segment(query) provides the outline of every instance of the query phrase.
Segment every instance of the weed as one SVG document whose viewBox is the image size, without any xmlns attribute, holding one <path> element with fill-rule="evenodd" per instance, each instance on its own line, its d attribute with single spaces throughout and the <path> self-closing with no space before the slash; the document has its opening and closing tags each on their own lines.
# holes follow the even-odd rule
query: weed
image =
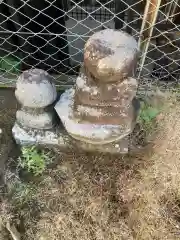
<svg viewBox="0 0 180 240">
<path fill-rule="evenodd" d="M 22 153 L 20 157 L 19 158 L 19 166 L 24 169 L 25 169 L 29 172 L 31 172 L 36 176 L 42 174 L 45 170 L 48 163 L 49 165 L 52 161 L 52 157 L 49 151 L 47 153 L 43 150 L 39 151 L 35 146 L 32 147 L 22 147 Z"/>
<path fill-rule="evenodd" d="M 37 189 L 36 190 L 36 186 L 31 184 L 27 184 L 20 182 L 16 182 L 16 183 L 12 185 L 9 194 L 10 197 L 11 195 L 11 202 L 12 200 L 14 207 L 15 205 L 17 209 L 19 205 L 20 208 L 24 205 L 30 202 L 35 198 Z"/>
<path fill-rule="evenodd" d="M 158 114 L 160 113 L 161 109 L 160 109 L 156 107 L 152 106 L 144 101 L 141 102 L 141 107 L 138 119 L 138 121 L 143 129 L 146 133 L 147 135 L 151 133 L 154 129 L 156 125 L 156 121 L 155 121 Z"/>
</svg>

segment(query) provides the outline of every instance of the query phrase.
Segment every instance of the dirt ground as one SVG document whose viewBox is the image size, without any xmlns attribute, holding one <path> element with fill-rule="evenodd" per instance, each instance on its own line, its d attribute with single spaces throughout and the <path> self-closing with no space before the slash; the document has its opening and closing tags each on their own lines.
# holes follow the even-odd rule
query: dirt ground
<svg viewBox="0 0 180 240">
<path fill-rule="evenodd" d="M 5 178 L 6 182 L 1 191 L 0 206 L 0 240 L 7 240 L 12 238 L 9 233 L 5 228 L 5 224 L 9 222 L 14 225 L 20 234 L 22 238 L 13 238 L 15 240 L 86 240 L 174 240 L 180 239 L 180 139 L 180 110 L 179 103 L 175 101 L 167 103 L 169 107 L 158 117 L 158 134 L 154 140 L 150 150 L 135 156 L 118 157 L 107 155 L 100 155 L 84 154 L 79 155 L 75 153 L 63 154 L 55 151 L 56 164 L 48 168 L 43 175 L 37 178 L 27 178 L 21 174 L 16 176 L 16 172 L 9 174 L 9 169 L 6 165 Z M 11 129 L 14 119 L 14 115 L 17 104 L 13 96 L 13 92 L 8 92 L 4 91 L 2 94 L 5 98 L 1 104 L 1 111 L 0 126 L 5 134 L 1 140 L 1 151 L 5 152 L 5 157 L 0 157 L 1 169 L 5 161 L 10 162 L 17 161 L 18 148 L 11 138 Z"/>
<path fill-rule="evenodd" d="M 2 174 L 1 174 L 4 170 L 4 164 L 8 159 L 10 156 L 10 154 L 15 154 L 14 151 L 16 149 L 12 149 L 15 147 L 13 143 L 11 131 L 15 119 L 15 115 L 18 104 L 14 95 L 14 90 L 12 89 L 2 89 L 4 88 L 0 89 L 0 127 L 2 130 L 2 134 L 0 137 L 0 180 Z"/>
</svg>

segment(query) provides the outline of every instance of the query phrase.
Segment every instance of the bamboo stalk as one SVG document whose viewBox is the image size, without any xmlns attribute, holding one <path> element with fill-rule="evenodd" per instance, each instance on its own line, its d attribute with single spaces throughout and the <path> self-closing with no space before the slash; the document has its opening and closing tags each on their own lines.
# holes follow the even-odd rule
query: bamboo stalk
<svg viewBox="0 0 180 240">
<path fill-rule="evenodd" d="M 151 39 L 154 27 L 155 24 L 157 19 L 158 13 L 161 3 L 162 0 L 147 0 L 145 10 L 142 24 L 140 34 L 138 45 L 141 52 L 140 66 L 140 70 L 138 76 L 139 79 L 144 65 L 147 54 Z"/>
</svg>

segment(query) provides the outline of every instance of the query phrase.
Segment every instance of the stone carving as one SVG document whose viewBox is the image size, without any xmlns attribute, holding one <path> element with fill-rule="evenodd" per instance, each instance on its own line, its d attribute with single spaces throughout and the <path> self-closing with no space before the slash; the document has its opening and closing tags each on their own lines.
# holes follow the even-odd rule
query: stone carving
<svg viewBox="0 0 180 240">
<path fill-rule="evenodd" d="M 137 82 L 133 75 L 137 61 L 138 51 L 137 43 L 134 38 L 123 32 L 107 29 L 96 33 L 86 42 L 84 53 L 84 64 L 76 81 L 75 87 L 71 90 L 67 90 L 61 97 L 55 108 L 65 127 L 69 134 L 74 138 L 78 140 L 93 144 L 105 144 L 121 140 L 133 131 L 137 114 L 139 108 L 138 104 L 133 104 L 136 93 L 137 87 Z"/>
<path fill-rule="evenodd" d="M 129 135 L 133 131 L 140 106 L 139 101 L 135 98 L 137 89 L 137 82 L 134 76 L 138 53 L 137 43 L 134 38 L 124 32 L 107 29 L 96 33 L 90 38 L 85 45 L 84 54 L 84 62 L 76 81 L 74 87 L 65 91 L 58 100 L 55 87 L 52 82 L 51 76 L 43 70 L 35 69 L 24 72 L 18 79 L 15 94 L 22 107 L 17 111 L 16 118 L 16 122 L 12 130 L 16 142 L 23 145 L 28 145 L 37 144 L 58 146 L 62 149 L 66 149 L 76 151 L 92 151 L 116 153 L 126 154 L 129 149 Z M 63 124 L 55 124 L 55 110 Z"/>
<path fill-rule="evenodd" d="M 52 81 L 52 77 L 46 72 L 42 70 L 38 69 L 32 69 L 22 73 L 18 79 L 17 82 L 15 94 L 17 99 L 22 106 L 20 110 L 17 111 L 16 116 L 17 123 L 24 127 L 28 128 L 45 129 L 51 129 L 54 124 L 55 112 L 52 105 L 57 98 L 57 94 L 55 86 Z"/>
<path fill-rule="evenodd" d="M 75 101 L 74 108 L 74 116 L 81 119 L 82 121 L 94 123 L 107 124 L 121 124 L 126 115 L 130 115 L 133 111 L 131 103 L 136 94 L 137 84 L 136 78 L 129 77 L 122 82 L 118 83 L 111 83 L 103 84 L 94 82 L 92 78 L 89 78 L 81 72 L 80 76 L 77 79 L 76 84 L 76 88 L 74 100 Z"/>
</svg>

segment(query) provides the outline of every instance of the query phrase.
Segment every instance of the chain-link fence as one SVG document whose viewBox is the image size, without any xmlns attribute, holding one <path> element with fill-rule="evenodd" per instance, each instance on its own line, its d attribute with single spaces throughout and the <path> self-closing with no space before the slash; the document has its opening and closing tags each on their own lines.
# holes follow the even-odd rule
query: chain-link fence
<svg viewBox="0 0 180 240">
<path fill-rule="evenodd" d="M 55 76 L 56 84 L 63 86 L 67 86 L 72 84 L 78 72 L 83 59 L 83 52 L 84 44 L 93 33 L 104 28 L 123 29 L 135 37 L 139 43 L 141 51 L 141 55 L 137 71 L 137 75 L 142 81 L 146 83 L 158 80 L 164 83 L 170 82 L 177 83 L 180 75 L 180 53 L 179 49 L 180 45 L 180 0 L 151 0 L 147 1 L 143 0 L 138 1 L 128 0 L 70 0 L 2 0 L 0 2 L 0 82 L 7 85 L 12 84 L 21 71 L 34 67 L 42 68 Z"/>
</svg>

